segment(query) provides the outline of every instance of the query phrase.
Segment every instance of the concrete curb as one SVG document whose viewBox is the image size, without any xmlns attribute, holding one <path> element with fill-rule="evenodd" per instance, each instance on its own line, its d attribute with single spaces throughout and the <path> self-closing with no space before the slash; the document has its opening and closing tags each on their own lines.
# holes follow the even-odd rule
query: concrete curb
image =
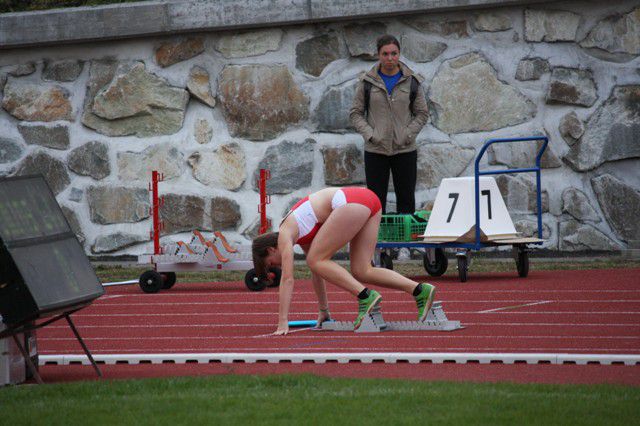
<svg viewBox="0 0 640 426">
<path fill-rule="evenodd" d="M 0 49 L 118 39 L 206 31 L 214 31 L 260 27 L 271 27 L 327 21 L 349 20 L 466 9 L 474 9 L 549 2 L 549 0 L 404 0 L 400 1 L 376 0 L 222 0 L 215 1 L 180 0 L 167 0 L 120 4 L 95 7 L 83 7 L 32 12 L 8 13 L 0 15 Z"/>
</svg>

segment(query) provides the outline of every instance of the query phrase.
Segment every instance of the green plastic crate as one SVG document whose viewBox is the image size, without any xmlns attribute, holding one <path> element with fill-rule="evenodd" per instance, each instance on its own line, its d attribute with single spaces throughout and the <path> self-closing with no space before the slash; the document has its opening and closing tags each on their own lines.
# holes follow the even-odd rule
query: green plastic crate
<svg viewBox="0 0 640 426">
<path fill-rule="evenodd" d="M 424 234 L 431 211 L 418 211 L 413 214 L 396 214 L 382 215 L 378 237 L 378 241 L 394 242 L 413 241 L 419 240 L 418 235 Z"/>
</svg>

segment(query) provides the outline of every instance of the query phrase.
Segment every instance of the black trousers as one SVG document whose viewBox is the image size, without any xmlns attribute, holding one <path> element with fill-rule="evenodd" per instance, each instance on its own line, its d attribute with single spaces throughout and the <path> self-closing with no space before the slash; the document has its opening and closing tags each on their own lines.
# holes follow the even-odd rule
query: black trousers
<svg viewBox="0 0 640 426">
<path fill-rule="evenodd" d="M 375 193 L 379 198 L 381 202 L 383 210 L 383 214 L 386 213 L 386 201 L 388 189 L 390 172 L 392 175 L 397 203 L 397 213 L 413 214 L 415 210 L 415 191 L 417 175 L 417 151 L 388 156 L 365 151 L 364 161 L 365 165 L 365 174 L 367 187 Z"/>
</svg>

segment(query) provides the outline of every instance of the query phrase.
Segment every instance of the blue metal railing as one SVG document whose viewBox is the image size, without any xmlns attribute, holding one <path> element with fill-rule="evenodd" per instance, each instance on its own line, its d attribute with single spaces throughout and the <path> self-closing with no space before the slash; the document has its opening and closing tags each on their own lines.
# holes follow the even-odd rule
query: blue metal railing
<svg viewBox="0 0 640 426">
<path fill-rule="evenodd" d="M 537 208 L 538 238 L 542 239 L 542 217 L 541 178 L 541 165 L 540 167 L 541 158 L 548 144 L 548 137 L 544 136 L 532 136 L 534 137 L 499 139 L 489 139 L 483 146 L 476 157 L 474 174 L 475 178 L 475 250 L 482 247 L 480 239 L 480 209 L 479 200 L 480 196 L 479 183 L 479 177 L 485 175 L 511 174 L 535 172 L 536 174 Z M 535 167 L 530 168 L 499 170 L 480 171 L 480 167 L 479 163 L 488 147 L 493 144 L 498 143 L 525 142 L 532 141 L 544 141 L 537 154 Z"/>
</svg>

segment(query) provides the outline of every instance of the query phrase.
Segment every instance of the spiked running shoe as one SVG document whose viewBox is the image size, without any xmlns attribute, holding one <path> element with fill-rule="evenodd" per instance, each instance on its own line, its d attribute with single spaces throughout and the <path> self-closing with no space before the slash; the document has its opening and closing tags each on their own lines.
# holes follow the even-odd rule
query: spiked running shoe
<svg viewBox="0 0 640 426">
<path fill-rule="evenodd" d="M 361 325 L 364 318 L 375 306 L 379 304 L 381 300 L 381 296 L 378 292 L 374 290 L 370 290 L 369 296 L 365 299 L 358 300 L 359 308 L 358 315 L 354 323 L 354 330 L 357 330 Z"/>
<path fill-rule="evenodd" d="M 431 308 L 434 301 L 436 290 L 435 286 L 427 283 L 422 283 L 422 291 L 418 295 L 414 297 L 416 301 L 418 309 L 418 321 L 424 321 L 428 313 Z"/>
</svg>

